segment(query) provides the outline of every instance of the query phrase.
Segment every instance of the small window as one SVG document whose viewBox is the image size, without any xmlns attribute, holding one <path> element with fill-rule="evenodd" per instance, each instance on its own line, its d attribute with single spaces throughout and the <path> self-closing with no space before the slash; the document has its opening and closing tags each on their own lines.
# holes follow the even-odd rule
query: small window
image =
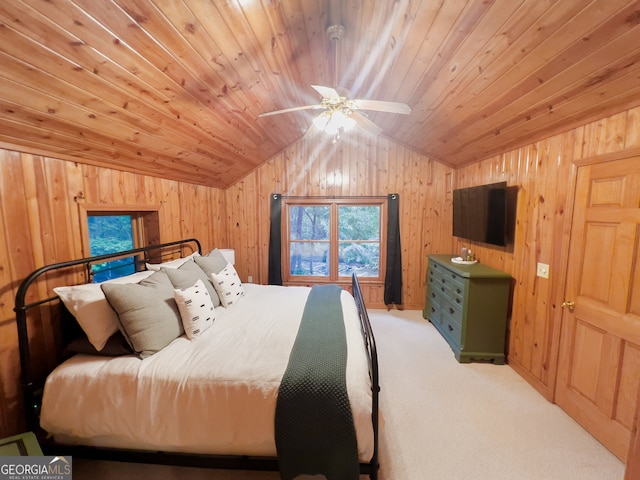
<svg viewBox="0 0 640 480">
<path fill-rule="evenodd" d="M 383 229 L 386 204 L 385 200 L 357 199 L 324 199 L 286 200 L 286 231 L 284 247 L 286 265 L 284 269 L 286 281 L 336 281 L 350 277 L 354 272 L 360 277 L 372 280 L 381 280 L 383 267 L 381 253 L 385 248 L 383 244 L 386 237 Z"/>
<path fill-rule="evenodd" d="M 136 221 L 135 214 L 101 214 L 89 213 L 87 217 L 89 237 L 90 255 L 93 256 L 112 253 L 137 248 L 135 231 Z M 99 282 L 131 274 L 136 271 L 136 259 L 132 257 L 108 261 L 92 266 L 93 282 Z"/>
</svg>

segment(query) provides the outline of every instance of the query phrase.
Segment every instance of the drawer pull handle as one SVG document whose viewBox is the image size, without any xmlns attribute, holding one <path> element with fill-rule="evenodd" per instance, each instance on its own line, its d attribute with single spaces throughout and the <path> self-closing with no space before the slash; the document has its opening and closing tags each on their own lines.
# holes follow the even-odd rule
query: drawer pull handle
<svg viewBox="0 0 640 480">
<path fill-rule="evenodd" d="M 456 292 L 459 294 L 463 293 L 462 292 L 459 288 L 455 290 L 457 291 Z"/>
<path fill-rule="evenodd" d="M 449 307 L 449 312 L 450 314 L 454 314 L 455 312 L 455 310 L 453 308 Z"/>
<path fill-rule="evenodd" d="M 433 307 L 431 307 L 432 313 L 435 313 L 435 308 Z"/>
<path fill-rule="evenodd" d="M 446 280 L 444 278 L 441 280 L 443 284 L 444 282 L 445 284 Z"/>
<path fill-rule="evenodd" d="M 432 298 L 435 298 L 436 297 L 435 292 L 432 292 L 431 294 Z"/>
<path fill-rule="evenodd" d="M 458 298 L 455 299 L 458 304 L 462 303 L 460 302 L 462 301 Z"/>
<path fill-rule="evenodd" d="M 447 326 L 449 331 L 453 331 L 453 327 L 449 324 Z"/>
<path fill-rule="evenodd" d="M 445 288 L 443 287 L 441 287 L 441 291 L 444 292 L 445 292 Z"/>
</svg>

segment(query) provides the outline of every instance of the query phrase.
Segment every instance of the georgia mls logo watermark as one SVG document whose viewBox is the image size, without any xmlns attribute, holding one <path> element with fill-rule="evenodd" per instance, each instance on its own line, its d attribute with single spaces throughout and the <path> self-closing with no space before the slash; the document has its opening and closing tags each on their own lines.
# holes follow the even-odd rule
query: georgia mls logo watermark
<svg viewBox="0 0 640 480">
<path fill-rule="evenodd" d="M 72 457 L 44 456 L 4 456 L 0 458 L 0 480 L 72 480 Z"/>
</svg>

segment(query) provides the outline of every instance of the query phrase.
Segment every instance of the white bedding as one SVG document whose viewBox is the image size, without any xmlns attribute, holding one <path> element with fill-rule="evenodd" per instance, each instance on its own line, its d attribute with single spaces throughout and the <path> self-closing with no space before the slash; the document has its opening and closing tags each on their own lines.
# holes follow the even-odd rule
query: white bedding
<svg viewBox="0 0 640 480">
<path fill-rule="evenodd" d="M 274 415 L 278 388 L 294 342 L 309 289 L 305 287 L 285 287 L 244 284 L 246 295 L 229 309 L 217 307 L 214 325 L 192 341 L 183 335 L 161 351 L 143 360 L 133 356 L 109 357 L 77 355 L 57 367 L 49 376 L 45 384 L 40 425 L 60 442 L 109 447 L 147 449 L 178 452 L 235 455 L 276 456 L 274 436 Z M 347 386 L 356 429 L 360 462 L 368 462 L 373 454 L 373 431 L 371 423 L 371 393 L 367 362 L 355 302 L 349 292 L 343 291 L 342 296 L 348 347 Z"/>
</svg>

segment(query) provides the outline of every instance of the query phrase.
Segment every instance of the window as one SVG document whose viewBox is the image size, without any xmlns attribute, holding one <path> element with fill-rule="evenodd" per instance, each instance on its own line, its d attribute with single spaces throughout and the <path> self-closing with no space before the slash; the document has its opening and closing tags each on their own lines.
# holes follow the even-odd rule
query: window
<svg viewBox="0 0 640 480">
<path fill-rule="evenodd" d="M 142 247 L 146 245 L 158 245 L 160 241 L 159 214 L 160 206 L 150 205 L 122 205 L 88 204 L 80 197 L 78 204 L 82 235 L 83 253 L 86 257 L 117 252 Z M 113 260 L 99 264 L 92 265 L 91 276 L 91 281 L 98 282 L 127 275 L 143 269 L 141 263 L 145 260 L 144 255 L 140 254 L 134 258 Z M 156 252 L 154 257 L 146 258 L 151 263 L 158 263 L 162 261 L 161 252 Z"/>
<path fill-rule="evenodd" d="M 93 256 L 117 252 L 135 248 L 140 245 L 136 240 L 138 223 L 136 214 L 104 213 L 88 212 L 87 219 L 89 239 L 90 255 Z M 124 259 L 118 259 L 97 264 L 92 266 L 93 282 L 99 282 L 131 274 L 136 271 L 135 259 L 131 257 Z"/>
<path fill-rule="evenodd" d="M 285 268 L 285 281 L 336 282 L 350 277 L 355 272 L 359 277 L 371 280 L 382 280 L 384 268 L 381 253 L 385 251 L 385 233 L 383 228 L 387 202 L 383 199 L 346 199 L 285 199 L 285 222 L 286 234 L 283 241 Z"/>
</svg>

